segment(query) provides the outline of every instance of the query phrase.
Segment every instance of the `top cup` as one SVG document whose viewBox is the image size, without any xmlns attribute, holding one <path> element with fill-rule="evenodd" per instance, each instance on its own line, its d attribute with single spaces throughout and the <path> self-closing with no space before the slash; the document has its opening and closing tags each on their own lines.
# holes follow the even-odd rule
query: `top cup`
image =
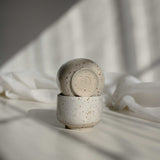
<svg viewBox="0 0 160 160">
<path fill-rule="evenodd" d="M 84 97 L 97 96 L 101 95 L 104 87 L 104 75 L 100 67 L 94 62 L 88 59 L 80 58 L 79 59 L 75 59 L 68 62 L 62 65 L 59 70 L 57 74 L 57 78 L 59 87 L 63 95 L 70 96 L 79 96 Z"/>
</svg>

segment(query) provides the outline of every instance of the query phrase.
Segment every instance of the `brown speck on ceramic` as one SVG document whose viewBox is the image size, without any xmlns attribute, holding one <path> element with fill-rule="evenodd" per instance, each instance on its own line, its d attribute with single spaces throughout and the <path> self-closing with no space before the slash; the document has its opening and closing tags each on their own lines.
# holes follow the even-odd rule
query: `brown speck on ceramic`
<svg viewBox="0 0 160 160">
<path fill-rule="evenodd" d="M 90 111 L 86 113 L 88 114 L 87 115 L 91 113 L 91 111 Z"/>
</svg>

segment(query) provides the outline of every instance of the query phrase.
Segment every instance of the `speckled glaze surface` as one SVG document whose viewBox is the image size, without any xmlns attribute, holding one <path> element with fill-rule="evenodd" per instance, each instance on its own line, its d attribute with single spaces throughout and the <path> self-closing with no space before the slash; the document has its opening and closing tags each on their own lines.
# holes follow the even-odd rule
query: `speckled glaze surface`
<svg viewBox="0 0 160 160">
<path fill-rule="evenodd" d="M 104 105 L 103 102 L 103 96 L 87 97 L 82 97 L 64 96 L 60 94 L 57 97 L 57 119 L 66 126 L 71 129 L 82 128 L 92 127 L 98 123 L 100 121 L 101 117 L 102 110 Z"/>
<path fill-rule="evenodd" d="M 75 59 L 68 62 L 62 65 L 59 70 L 57 74 L 57 81 L 60 89 L 63 95 L 70 96 L 94 96 L 100 96 L 103 90 L 104 84 L 104 75 L 100 67 L 94 62 L 88 59 L 80 58 L 79 59 Z"/>
</svg>

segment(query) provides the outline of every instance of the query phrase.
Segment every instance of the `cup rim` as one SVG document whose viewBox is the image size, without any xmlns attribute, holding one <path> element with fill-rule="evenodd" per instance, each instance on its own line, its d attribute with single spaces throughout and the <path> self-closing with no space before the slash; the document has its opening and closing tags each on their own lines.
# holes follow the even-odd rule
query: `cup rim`
<svg viewBox="0 0 160 160">
<path fill-rule="evenodd" d="M 101 94 L 100 96 L 88 96 L 90 97 L 85 96 L 81 97 L 83 96 L 72 96 L 64 95 L 61 93 L 60 93 L 56 96 L 61 97 L 66 97 L 70 98 L 68 97 L 79 98 L 95 98 L 100 97 L 98 98 L 103 97 L 105 96 L 105 94 Z"/>
</svg>

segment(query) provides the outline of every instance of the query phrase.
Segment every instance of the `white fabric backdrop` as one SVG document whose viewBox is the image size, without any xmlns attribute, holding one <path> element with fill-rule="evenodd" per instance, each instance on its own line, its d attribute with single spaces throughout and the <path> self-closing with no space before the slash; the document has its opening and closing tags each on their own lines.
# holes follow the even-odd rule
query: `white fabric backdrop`
<svg viewBox="0 0 160 160">
<path fill-rule="evenodd" d="M 60 65 L 70 59 L 78 57 L 85 57 L 90 58 L 97 62 L 105 72 L 119 72 L 119 74 L 112 77 L 112 83 L 108 75 L 106 81 L 109 85 L 105 87 L 105 91 L 111 94 L 115 88 L 116 80 L 122 73 L 120 72 L 138 75 L 142 80 L 149 81 L 159 81 L 160 77 L 159 61 L 160 57 L 159 51 L 160 43 L 160 21 L 159 17 L 160 9 L 160 0 L 84 0 L 76 5 L 65 15 L 54 24 L 48 28 L 36 39 L 21 50 L 13 57 L 1 68 L 1 72 L 5 72 L 5 74 L 0 73 L 2 77 L 6 75 L 6 72 L 17 71 L 24 71 L 28 73 L 33 70 L 47 73 L 54 77 Z M 56 105 L 50 104 L 47 111 L 47 105 L 42 103 L 31 103 L 27 101 L 9 101 L 9 104 L 0 100 L 0 118 L 1 122 L 0 129 L 0 146 L 1 156 L 4 155 L 4 159 L 22 159 L 26 160 L 53 159 L 115 159 L 122 159 L 133 160 L 137 159 L 144 160 L 159 160 L 160 123 L 155 123 L 113 112 L 105 108 L 102 118 L 102 122 L 91 131 L 82 132 L 78 131 L 73 132 L 60 128 L 60 124 L 56 122 L 56 115 L 52 111 Z M 44 76 L 33 74 L 31 78 L 27 79 L 27 74 L 21 74 L 21 76 L 13 76 L 13 80 L 16 80 L 26 88 L 30 86 L 33 90 L 32 97 L 27 95 L 28 99 L 33 97 L 37 100 L 42 100 L 42 97 L 39 99 L 36 94 L 37 89 L 36 86 L 42 89 L 40 93 L 45 94 L 44 85 Z M 45 86 L 50 86 L 54 89 L 54 83 L 49 83 L 53 80 L 47 78 L 47 82 Z M 18 94 L 22 97 L 30 92 L 25 92 L 19 90 Z M 30 84 L 35 76 L 41 80 Z M 32 117 L 25 117 L 19 111 L 26 114 Z M 12 75 L 10 76 L 4 80 L 12 80 Z M 15 96 L 9 92 L 8 96 Z M 42 101 L 48 101 L 47 98 Z M 126 101 L 125 97 L 122 102 Z M 12 81 L 9 81 L 12 86 Z M 0 88 L 1 91 L 5 88 Z"/>
<path fill-rule="evenodd" d="M 58 21 L 45 30 L 40 36 L 20 51 L 1 68 L 1 72 L 34 71 L 43 72 L 55 77 L 57 71 L 61 64 L 73 58 L 84 57 L 92 59 L 98 63 L 101 66 L 105 73 L 110 72 L 126 73 L 134 75 L 144 81 L 159 81 L 159 67 L 160 55 L 158 51 L 159 47 L 159 38 L 160 32 L 157 28 L 158 24 L 158 19 L 152 19 L 154 16 L 159 14 L 158 10 L 160 5 L 160 2 L 155 0 L 151 2 L 148 0 L 123 1 L 125 0 L 118 1 L 108 0 L 87 0 L 85 1 L 81 1 L 76 5 Z M 137 104 L 133 106 L 133 100 L 128 97 L 130 101 L 126 101 L 125 97 L 121 100 L 126 102 L 124 106 L 119 102 L 118 108 L 124 108 L 128 104 L 136 111 L 140 112 L 140 110 L 136 110 Z M 154 99 L 155 95 L 160 93 L 151 88 L 157 88 L 153 83 L 149 89 L 153 95 L 150 99 Z M 150 94 L 146 95 L 143 91 L 147 88 L 143 85 L 142 93 L 141 97 L 145 96 L 149 97 Z M 153 114 L 158 110 L 152 108 Z M 148 117 L 148 110 L 147 113 L 143 109 L 143 114 L 145 113 Z M 34 97 L 35 93 L 30 94 Z M 7 92 L 8 95 L 14 96 Z M 150 108 L 153 105 L 149 105 Z M 158 112 L 157 111 L 159 117 L 159 110 Z M 124 87 L 123 82 L 122 85 Z"/>
<path fill-rule="evenodd" d="M 151 1 L 149 0 L 131 0 L 127 1 L 123 0 L 84 0 L 86 1 L 81 1 L 74 6 L 59 20 L 48 28 L 36 39 L 21 50 L 0 69 L 4 72 L 9 71 L 36 70 L 49 73 L 49 74 L 54 75 L 61 64 L 70 59 L 78 57 L 86 57 L 94 60 L 107 72 L 123 72 L 135 75 L 146 81 L 159 80 L 160 64 L 159 66 L 160 56 L 159 50 L 160 38 L 160 30 L 159 23 L 160 25 L 159 15 L 160 1 L 156 0 Z"/>
</svg>

